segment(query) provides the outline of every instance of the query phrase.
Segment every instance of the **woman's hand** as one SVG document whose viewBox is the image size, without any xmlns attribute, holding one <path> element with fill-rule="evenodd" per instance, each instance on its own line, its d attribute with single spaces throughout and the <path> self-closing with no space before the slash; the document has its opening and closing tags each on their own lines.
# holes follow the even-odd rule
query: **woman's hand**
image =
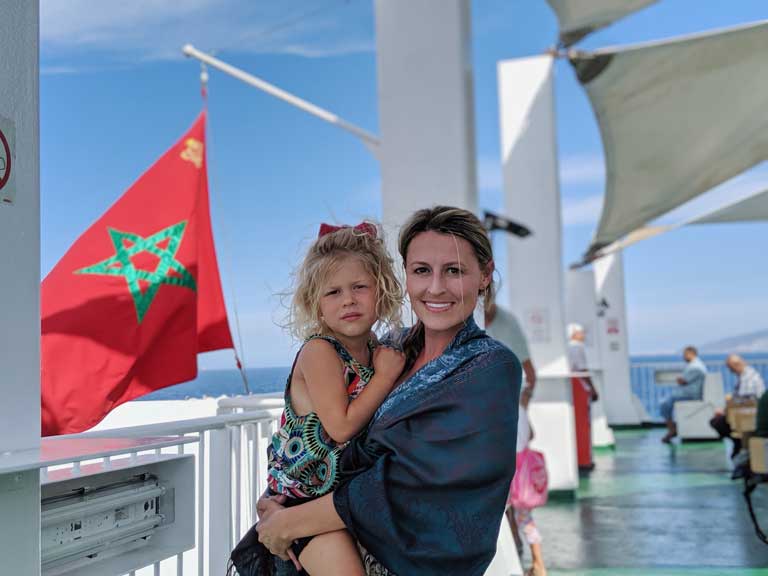
<svg viewBox="0 0 768 576">
<path fill-rule="evenodd" d="M 265 545 L 271 553 L 285 560 L 289 559 L 288 551 L 293 542 L 288 533 L 288 527 L 286 521 L 286 510 L 273 504 L 275 508 L 271 510 L 258 522 L 257 529 L 259 541 Z"/>
<path fill-rule="evenodd" d="M 270 540 L 270 536 L 266 531 L 274 528 L 267 521 L 284 509 L 283 505 L 287 497 L 283 495 L 270 496 L 265 493 L 259 500 L 257 504 L 257 514 L 260 521 L 257 527 L 257 531 L 259 534 L 259 541 L 263 543 L 272 553 L 280 557 L 284 560 L 290 559 L 300 573 L 303 569 L 297 557 L 290 548 L 292 542 L 288 541 L 284 551 L 280 551 L 284 543 L 279 539 L 274 541 Z M 265 532 L 262 537 L 262 528 Z M 268 545 L 267 540 L 273 543 Z"/>
</svg>

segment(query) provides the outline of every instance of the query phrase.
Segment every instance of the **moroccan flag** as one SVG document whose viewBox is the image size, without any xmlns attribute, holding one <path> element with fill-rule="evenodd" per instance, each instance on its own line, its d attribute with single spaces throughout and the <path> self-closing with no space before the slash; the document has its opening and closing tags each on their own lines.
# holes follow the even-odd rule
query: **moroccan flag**
<svg viewBox="0 0 768 576">
<path fill-rule="evenodd" d="M 96 425 L 117 405 L 164 387 L 197 377 L 197 353 L 233 347 L 222 294 L 210 220 L 205 152 L 205 113 L 201 114 L 190 130 L 129 188 L 127 192 L 94 224 L 73 245 L 42 283 L 41 297 L 42 321 L 42 432 L 43 436 L 80 432 Z"/>
</svg>

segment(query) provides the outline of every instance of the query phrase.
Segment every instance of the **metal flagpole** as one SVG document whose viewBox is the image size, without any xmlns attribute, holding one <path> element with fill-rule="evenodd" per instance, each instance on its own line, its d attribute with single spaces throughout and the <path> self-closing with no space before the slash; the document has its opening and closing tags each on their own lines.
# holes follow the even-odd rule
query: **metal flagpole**
<svg viewBox="0 0 768 576">
<path fill-rule="evenodd" d="M 264 92 L 350 133 L 362 141 L 371 153 L 376 156 L 381 144 L 380 139 L 373 134 L 320 107 L 275 86 L 257 77 L 226 63 L 187 44 L 181 49 L 185 55 L 198 60 Z"/>
</svg>

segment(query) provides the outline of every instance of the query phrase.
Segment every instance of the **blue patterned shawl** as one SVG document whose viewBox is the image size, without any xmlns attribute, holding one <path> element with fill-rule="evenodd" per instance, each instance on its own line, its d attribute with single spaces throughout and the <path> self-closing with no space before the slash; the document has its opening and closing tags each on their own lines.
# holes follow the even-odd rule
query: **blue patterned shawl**
<svg viewBox="0 0 768 576">
<path fill-rule="evenodd" d="M 401 384 L 381 406 L 367 432 L 349 445 L 339 463 L 344 480 L 334 493 L 334 506 L 350 531 L 385 568 L 401 576 L 444 575 L 481 576 L 493 558 L 500 525 L 515 465 L 518 400 L 522 366 L 513 353 L 479 329 L 471 317 L 443 353 Z"/>
</svg>

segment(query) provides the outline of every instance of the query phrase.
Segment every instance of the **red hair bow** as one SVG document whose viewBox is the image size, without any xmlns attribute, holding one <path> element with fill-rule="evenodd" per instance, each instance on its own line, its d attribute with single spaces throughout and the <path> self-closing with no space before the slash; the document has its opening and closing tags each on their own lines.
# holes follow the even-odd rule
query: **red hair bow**
<svg viewBox="0 0 768 576">
<path fill-rule="evenodd" d="M 352 227 L 348 225 L 336 226 L 325 223 L 321 223 L 318 235 L 318 239 L 328 234 L 336 232 L 343 229 L 351 228 L 354 230 L 367 235 L 374 239 L 377 238 L 377 230 L 375 225 L 369 222 L 361 222 L 361 223 Z"/>
</svg>

